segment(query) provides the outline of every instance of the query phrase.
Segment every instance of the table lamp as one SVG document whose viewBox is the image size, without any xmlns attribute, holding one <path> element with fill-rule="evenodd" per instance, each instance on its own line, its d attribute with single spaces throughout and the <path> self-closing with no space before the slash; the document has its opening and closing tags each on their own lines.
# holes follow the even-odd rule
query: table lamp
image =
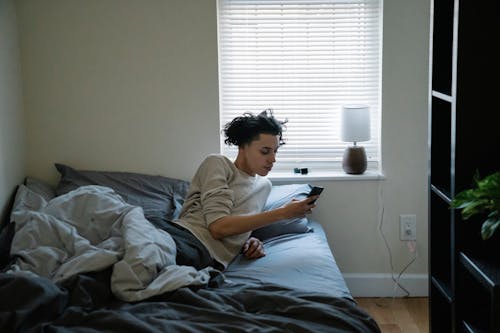
<svg viewBox="0 0 500 333">
<path fill-rule="evenodd" d="M 367 159 L 364 147 L 356 145 L 358 142 L 370 140 L 370 117 L 369 106 L 357 104 L 358 105 L 345 105 L 342 107 L 341 138 L 343 142 L 353 142 L 353 145 L 346 148 L 343 158 L 343 170 L 349 174 L 361 174 L 365 172 L 367 167 Z"/>
</svg>

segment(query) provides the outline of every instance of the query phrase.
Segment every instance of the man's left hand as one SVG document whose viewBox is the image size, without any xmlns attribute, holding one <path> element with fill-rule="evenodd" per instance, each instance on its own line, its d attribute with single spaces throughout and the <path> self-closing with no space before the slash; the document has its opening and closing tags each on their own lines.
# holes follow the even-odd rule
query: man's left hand
<svg viewBox="0 0 500 333">
<path fill-rule="evenodd" d="M 254 237 L 250 237 L 245 243 L 243 247 L 243 254 L 244 254 L 246 258 L 253 259 L 259 258 L 265 256 L 265 254 L 263 244 L 260 240 Z"/>
</svg>

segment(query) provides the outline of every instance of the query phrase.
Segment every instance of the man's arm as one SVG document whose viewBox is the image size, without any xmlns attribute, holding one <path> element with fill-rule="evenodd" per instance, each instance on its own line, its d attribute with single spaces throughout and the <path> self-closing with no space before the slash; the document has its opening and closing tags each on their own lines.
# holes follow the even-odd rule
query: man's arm
<svg viewBox="0 0 500 333">
<path fill-rule="evenodd" d="M 310 212 L 315 206 L 312 202 L 318 198 L 318 196 L 313 196 L 302 200 L 295 200 L 284 206 L 273 210 L 251 215 L 228 215 L 218 219 L 210 224 L 208 228 L 213 238 L 219 240 L 228 236 L 245 233 L 280 220 L 305 216 L 305 214 Z"/>
</svg>

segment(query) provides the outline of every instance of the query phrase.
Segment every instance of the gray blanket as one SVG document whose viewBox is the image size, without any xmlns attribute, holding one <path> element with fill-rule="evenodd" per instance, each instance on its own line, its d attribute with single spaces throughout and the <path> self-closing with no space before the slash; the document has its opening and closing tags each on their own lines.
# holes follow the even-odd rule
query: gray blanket
<svg viewBox="0 0 500 333">
<path fill-rule="evenodd" d="M 110 188 L 99 186 L 84 186 L 47 202 L 40 196 L 21 184 L 17 193 L 11 218 L 16 225 L 16 232 L 12 242 L 11 255 L 16 257 L 15 263 L 10 266 L 8 273 L 13 274 L 35 275 L 48 278 L 55 282 L 61 282 L 81 273 L 99 271 L 112 266 L 111 289 L 116 297 L 125 301 L 138 301 L 186 286 L 197 286 L 206 285 L 215 269 L 209 267 L 199 271 L 189 266 L 179 266 L 175 264 L 176 250 L 175 243 L 169 234 L 155 227 L 145 219 L 142 208 L 129 205 Z"/>
<path fill-rule="evenodd" d="M 0 273 L 0 296 L 2 300 L 16 300 L 0 303 L 0 332 L 11 332 L 36 333 L 43 332 L 68 333 L 72 332 L 147 333 L 169 332 L 178 333 L 246 333 L 250 332 L 267 333 L 380 333 L 375 321 L 352 301 L 342 298 L 335 298 L 327 295 L 283 288 L 278 286 L 266 284 L 260 286 L 245 284 L 226 285 L 218 288 L 199 288 L 187 287 L 146 300 L 132 303 L 120 301 L 113 298 L 109 291 L 109 269 L 98 273 L 81 274 L 64 282 L 59 286 L 44 278 L 19 276 Z"/>
</svg>

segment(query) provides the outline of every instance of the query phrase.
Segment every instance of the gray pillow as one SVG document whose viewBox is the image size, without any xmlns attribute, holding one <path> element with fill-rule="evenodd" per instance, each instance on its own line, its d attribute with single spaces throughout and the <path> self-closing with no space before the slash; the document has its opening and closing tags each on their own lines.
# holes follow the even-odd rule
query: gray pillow
<svg viewBox="0 0 500 333">
<path fill-rule="evenodd" d="M 286 234 L 305 233 L 313 230 L 308 225 L 309 223 L 306 217 L 297 218 L 282 220 L 257 229 L 252 232 L 252 236 L 261 240 L 265 240 L 271 238 Z M 302 199 L 306 198 L 312 187 L 308 184 L 292 184 L 288 185 L 281 185 L 273 186 L 264 209 L 266 211 L 278 208 L 290 202 L 293 198 Z"/>
<path fill-rule="evenodd" d="M 150 175 L 138 173 L 109 171 L 76 170 L 66 165 L 56 163 L 55 166 L 61 176 L 60 180 L 56 188 L 56 194 L 61 195 L 85 185 L 97 185 L 109 187 L 122 197 L 129 204 L 142 207 L 146 218 L 149 219 L 155 218 L 171 220 L 177 218 L 180 213 L 183 204 L 189 187 L 189 182 L 182 180 L 156 175 Z"/>
</svg>

